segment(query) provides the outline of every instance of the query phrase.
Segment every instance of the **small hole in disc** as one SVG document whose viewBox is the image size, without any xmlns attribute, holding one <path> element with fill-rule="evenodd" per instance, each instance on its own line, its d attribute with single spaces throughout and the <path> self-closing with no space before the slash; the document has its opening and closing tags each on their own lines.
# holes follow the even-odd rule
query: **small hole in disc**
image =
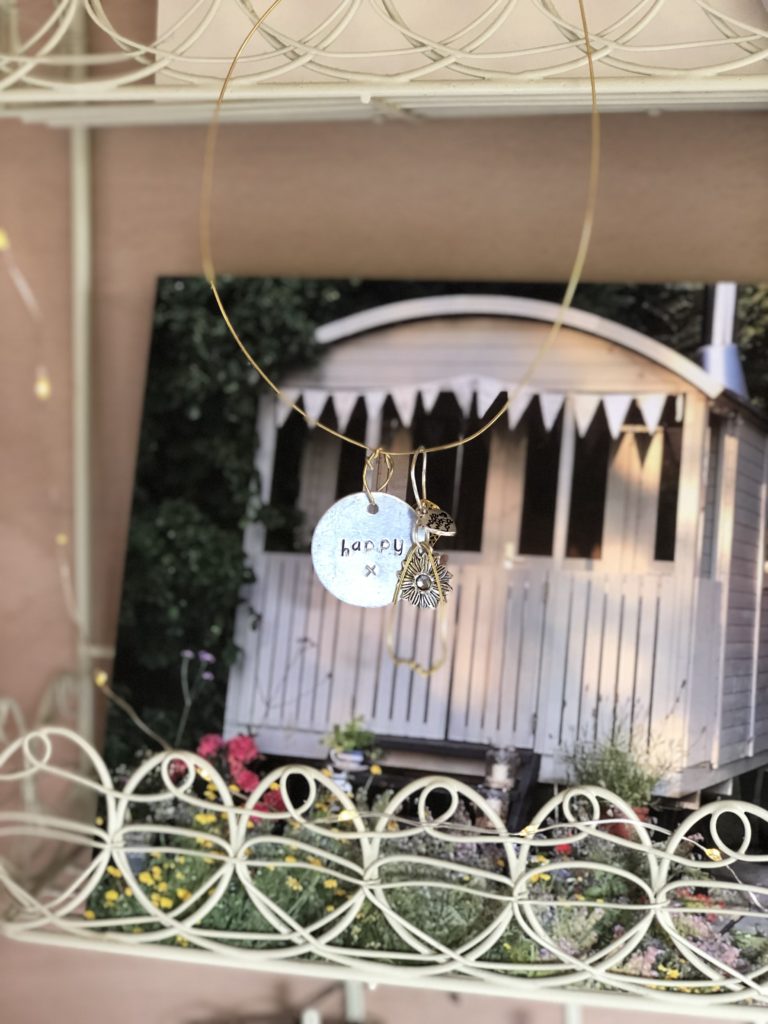
<svg viewBox="0 0 768 1024">
<path fill-rule="evenodd" d="M 379 510 L 378 506 L 374 503 L 370 503 L 367 508 L 368 514 L 377 514 Z"/>
</svg>

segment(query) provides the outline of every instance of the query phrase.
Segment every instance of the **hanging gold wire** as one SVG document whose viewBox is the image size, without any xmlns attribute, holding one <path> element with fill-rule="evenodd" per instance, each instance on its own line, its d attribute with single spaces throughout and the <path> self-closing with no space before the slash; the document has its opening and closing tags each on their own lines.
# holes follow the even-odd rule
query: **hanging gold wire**
<svg viewBox="0 0 768 1024">
<path fill-rule="evenodd" d="M 451 450 L 476 440 L 504 416 L 521 389 L 529 382 L 559 334 L 581 278 L 591 239 L 596 208 L 601 148 L 600 116 L 598 108 L 594 67 L 584 0 L 578 0 L 590 84 L 591 104 L 591 136 L 587 196 L 577 250 L 560 307 L 546 338 L 541 344 L 522 377 L 508 394 L 502 406 L 475 431 L 454 441 L 426 448 L 428 453 Z M 231 320 L 216 283 L 216 274 L 211 245 L 211 213 L 215 155 L 221 112 L 230 83 L 240 58 L 259 29 L 283 0 L 275 0 L 256 21 L 243 40 L 230 64 L 220 89 L 207 133 L 204 156 L 200 208 L 200 240 L 203 269 L 222 317 L 232 337 L 248 362 L 278 399 L 305 419 L 310 420 L 303 408 L 287 397 L 251 354 Z M 313 426 L 345 443 L 369 451 L 366 444 L 323 423 L 313 421 Z M 385 453 L 391 457 L 412 457 L 417 449 L 390 450 Z"/>
</svg>

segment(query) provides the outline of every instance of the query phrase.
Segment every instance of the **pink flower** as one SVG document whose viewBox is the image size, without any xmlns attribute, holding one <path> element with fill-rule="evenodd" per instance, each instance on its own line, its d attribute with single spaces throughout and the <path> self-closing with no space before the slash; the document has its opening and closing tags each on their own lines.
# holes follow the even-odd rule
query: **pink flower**
<svg viewBox="0 0 768 1024">
<path fill-rule="evenodd" d="M 234 772 L 235 767 L 244 765 L 259 757 L 259 750 L 252 738 L 247 735 L 241 735 L 233 738 L 227 743 L 227 756 L 230 767 Z"/>
<path fill-rule="evenodd" d="M 239 766 L 233 770 L 232 774 L 233 780 L 240 788 L 243 792 L 248 793 L 252 792 L 257 786 L 260 780 L 259 775 L 242 766 Z"/>
<path fill-rule="evenodd" d="M 217 755 L 224 745 L 224 739 L 218 734 L 207 734 L 200 738 L 197 748 L 197 753 L 201 756 L 209 759 Z"/>
</svg>

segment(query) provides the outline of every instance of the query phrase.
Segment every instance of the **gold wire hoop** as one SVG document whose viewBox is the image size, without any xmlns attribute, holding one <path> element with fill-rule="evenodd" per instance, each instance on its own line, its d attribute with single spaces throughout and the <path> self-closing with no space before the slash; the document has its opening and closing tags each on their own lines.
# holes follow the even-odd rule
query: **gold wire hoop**
<svg viewBox="0 0 768 1024">
<path fill-rule="evenodd" d="M 389 484 L 394 474 L 394 463 L 390 453 L 381 448 L 377 448 L 366 457 L 362 475 L 363 490 L 369 501 L 369 511 L 378 510 L 373 491 L 386 491 Z M 380 485 L 377 480 L 380 460 L 383 460 L 386 470 L 386 475 L 384 480 Z M 369 473 L 372 478 L 372 488 L 368 481 Z"/>
<path fill-rule="evenodd" d="M 425 448 L 426 454 L 456 449 L 478 438 L 504 416 L 514 400 L 531 378 L 558 336 L 580 280 L 590 243 L 595 215 L 601 149 L 600 116 L 597 104 L 596 83 L 588 24 L 583 0 L 578 0 L 591 91 L 591 140 L 587 196 L 577 250 L 561 304 L 546 339 L 541 344 L 523 376 L 508 394 L 500 409 L 474 432 L 455 441 Z M 232 337 L 251 366 L 279 400 L 307 420 L 306 411 L 287 397 L 251 354 L 232 323 L 216 284 L 216 275 L 211 246 L 211 214 L 214 160 L 222 106 L 235 69 L 243 53 L 262 25 L 283 0 L 274 0 L 254 23 L 237 50 L 230 64 L 218 94 L 213 115 L 208 127 L 204 153 L 200 213 L 200 244 L 203 269 L 222 317 Z M 366 444 L 328 426 L 318 422 L 315 427 L 343 442 L 367 451 Z M 418 449 L 386 452 L 391 457 L 413 456 Z"/>
</svg>

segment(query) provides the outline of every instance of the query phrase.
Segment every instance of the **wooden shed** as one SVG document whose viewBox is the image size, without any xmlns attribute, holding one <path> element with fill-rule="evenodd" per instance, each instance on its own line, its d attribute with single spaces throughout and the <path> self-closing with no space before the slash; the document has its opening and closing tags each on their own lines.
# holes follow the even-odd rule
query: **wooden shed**
<svg viewBox="0 0 768 1024">
<path fill-rule="evenodd" d="M 551 303 L 505 296 L 452 295 L 393 303 L 325 325 L 316 334 L 326 351 L 316 367 L 294 373 L 283 385 L 312 418 L 333 424 L 374 446 L 434 445 L 468 433 L 511 392 L 515 396 L 503 421 L 465 449 L 429 457 L 429 496 L 455 515 L 460 533 L 445 546 L 454 586 L 449 603 L 449 655 L 440 669 L 426 678 L 393 663 L 385 646 L 388 611 L 343 605 L 323 589 L 313 574 L 308 548 L 313 525 L 337 497 L 360 488 L 362 453 L 341 444 L 268 396 L 260 406 L 256 465 L 267 499 L 296 502 L 303 518 L 291 544 L 256 525 L 247 528 L 244 544 L 257 578 L 240 612 L 235 637 L 243 652 L 229 680 L 226 729 L 256 729 L 263 748 L 312 758 L 330 724 L 361 713 L 380 736 L 409 741 L 392 759 L 427 767 L 446 767 L 445 753 L 477 752 L 477 745 L 515 745 L 541 754 L 543 780 L 563 780 L 562 750 L 619 728 L 672 757 L 678 768 L 667 789 L 674 796 L 715 784 L 768 761 L 768 622 L 763 626 L 767 428 L 745 401 L 692 361 L 647 336 L 591 314 L 571 309 L 553 346 L 534 362 L 558 309 Z M 429 661 L 439 643 L 433 612 L 398 608 L 394 628 L 397 651 Z M 406 496 L 408 460 L 400 459 L 390 491 Z"/>
</svg>

